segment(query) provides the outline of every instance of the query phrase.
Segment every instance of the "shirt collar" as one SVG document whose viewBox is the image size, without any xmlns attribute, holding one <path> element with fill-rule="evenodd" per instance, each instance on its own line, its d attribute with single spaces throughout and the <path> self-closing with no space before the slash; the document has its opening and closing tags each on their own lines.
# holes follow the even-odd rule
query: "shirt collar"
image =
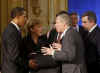
<svg viewBox="0 0 100 73">
<path fill-rule="evenodd" d="M 79 25 L 77 23 L 75 28 L 74 26 L 73 28 L 79 32 Z"/>
<path fill-rule="evenodd" d="M 90 32 L 91 32 L 96 28 L 97 24 L 93 26 L 89 31 Z"/>
<path fill-rule="evenodd" d="M 70 27 L 67 27 L 61 35 L 61 40 L 63 38 Z M 58 35 L 59 37 L 59 34 Z"/>
<path fill-rule="evenodd" d="M 76 28 L 79 33 L 79 25 L 77 24 Z"/>
<path fill-rule="evenodd" d="M 12 21 L 10 22 L 16 27 L 19 32 L 20 30 L 20 29 L 18 25 Z"/>
</svg>

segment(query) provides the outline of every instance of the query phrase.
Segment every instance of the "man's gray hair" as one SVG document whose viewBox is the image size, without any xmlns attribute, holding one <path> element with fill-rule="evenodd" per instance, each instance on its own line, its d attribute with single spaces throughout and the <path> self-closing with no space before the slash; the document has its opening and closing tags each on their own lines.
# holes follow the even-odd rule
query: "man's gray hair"
<svg viewBox="0 0 100 73">
<path fill-rule="evenodd" d="M 69 26 L 71 23 L 71 19 L 69 15 L 65 14 L 60 14 L 62 15 L 57 16 L 61 18 L 62 22 L 63 22 L 67 25 Z"/>
</svg>

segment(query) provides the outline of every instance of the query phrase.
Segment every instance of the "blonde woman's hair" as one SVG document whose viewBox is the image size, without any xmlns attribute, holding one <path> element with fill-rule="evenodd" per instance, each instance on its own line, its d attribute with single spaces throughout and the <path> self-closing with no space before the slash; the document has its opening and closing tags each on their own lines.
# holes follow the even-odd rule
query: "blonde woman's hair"
<svg viewBox="0 0 100 73">
<path fill-rule="evenodd" d="M 28 32 L 31 32 L 30 29 L 37 25 L 41 24 L 41 21 L 38 19 L 32 19 L 28 21 L 27 24 L 27 28 Z"/>
</svg>

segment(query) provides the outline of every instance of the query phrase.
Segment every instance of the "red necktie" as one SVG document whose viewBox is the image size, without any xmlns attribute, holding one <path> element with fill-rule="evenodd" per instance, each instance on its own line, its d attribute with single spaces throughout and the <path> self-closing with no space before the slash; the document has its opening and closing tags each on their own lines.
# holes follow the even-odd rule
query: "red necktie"
<svg viewBox="0 0 100 73">
<path fill-rule="evenodd" d="M 57 38 L 57 43 L 60 43 L 61 39 L 61 34 L 63 33 L 59 33 L 58 40 Z"/>
</svg>

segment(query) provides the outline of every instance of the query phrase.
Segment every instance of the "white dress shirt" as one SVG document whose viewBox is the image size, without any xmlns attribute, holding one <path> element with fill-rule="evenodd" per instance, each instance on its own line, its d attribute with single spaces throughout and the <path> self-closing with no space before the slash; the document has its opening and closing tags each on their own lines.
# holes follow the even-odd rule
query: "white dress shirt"
<svg viewBox="0 0 100 73">
<path fill-rule="evenodd" d="M 97 24 L 93 26 L 89 31 L 90 34 L 97 26 Z"/>
<path fill-rule="evenodd" d="M 12 21 L 10 22 L 16 27 L 19 32 L 20 30 L 20 29 L 18 25 Z"/>
<path fill-rule="evenodd" d="M 76 24 L 76 27 L 72 27 L 76 30 L 77 30 L 78 33 L 79 31 L 79 26 L 80 25 Z"/>
</svg>

